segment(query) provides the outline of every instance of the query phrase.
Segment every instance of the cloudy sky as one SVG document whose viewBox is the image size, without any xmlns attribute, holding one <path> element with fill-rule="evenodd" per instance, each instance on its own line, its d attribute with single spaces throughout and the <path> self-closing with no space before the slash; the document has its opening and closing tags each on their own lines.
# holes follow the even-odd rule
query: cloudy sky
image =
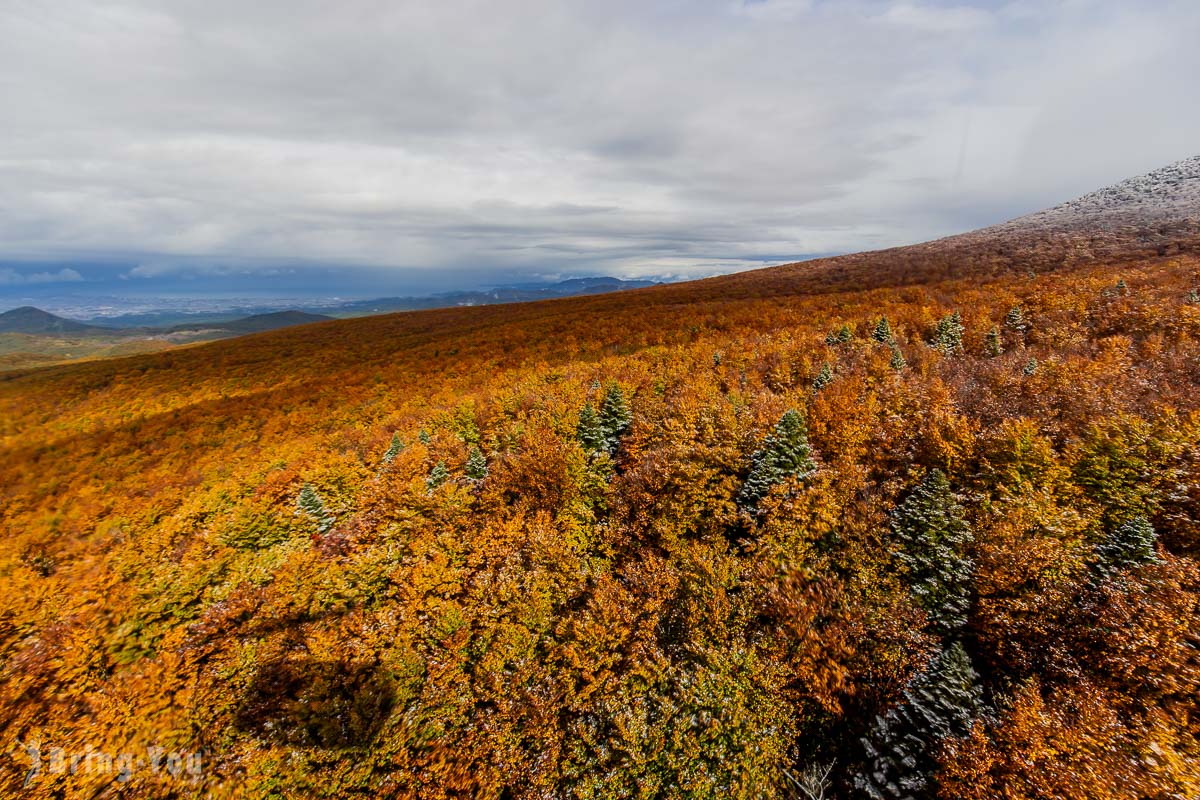
<svg viewBox="0 0 1200 800">
<path fill-rule="evenodd" d="M 998 222 L 1200 152 L 1200 110 L 1194 81 L 1200 72 L 1200 4 L 1192 0 L 982 0 L 962 3 L 879 0 L 340 0 L 336 3 L 302 0 L 0 0 L 0 291 L 266 291 L 367 296 L 570 274 L 638 276 L 704 275 L 808 256 L 918 241 Z"/>
</svg>

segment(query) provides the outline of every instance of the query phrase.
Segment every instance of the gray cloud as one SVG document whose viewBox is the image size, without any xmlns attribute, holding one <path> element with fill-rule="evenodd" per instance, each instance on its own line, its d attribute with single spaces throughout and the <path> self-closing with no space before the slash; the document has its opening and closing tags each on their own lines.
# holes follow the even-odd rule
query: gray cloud
<svg viewBox="0 0 1200 800">
<path fill-rule="evenodd" d="M 187 271 L 209 258 L 211 276 L 313 262 L 397 269 L 556 273 L 703 274 L 792 257 L 914 241 L 992 223 L 1200 151 L 1200 112 L 1191 83 L 1200 71 L 1200 8 L 1190 1 L 1069 0 L 960 3 L 810 0 L 635 2 L 441 0 L 435 3 L 191 0 L 141 2 L 9 0 L 0 7 L 0 89 L 6 109 L 0 136 L 0 259 L 129 258 L 131 279 Z"/>
</svg>

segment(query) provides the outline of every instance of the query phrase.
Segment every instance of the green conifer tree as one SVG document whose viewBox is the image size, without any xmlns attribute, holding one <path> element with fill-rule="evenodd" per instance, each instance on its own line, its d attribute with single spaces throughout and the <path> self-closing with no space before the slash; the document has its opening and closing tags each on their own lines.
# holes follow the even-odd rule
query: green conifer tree
<svg viewBox="0 0 1200 800">
<path fill-rule="evenodd" d="M 1029 376 L 1035 373 L 1039 365 L 1038 359 L 1031 357 L 1024 366 L 1022 371 L 1025 376 Z"/>
<path fill-rule="evenodd" d="M 888 318 L 883 315 L 879 320 L 872 334 L 872 338 L 876 341 L 885 344 L 892 344 L 894 341 L 894 336 Z"/>
<path fill-rule="evenodd" d="M 425 429 L 421 429 L 418 434 L 418 438 L 421 443 L 427 446 L 431 443 L 431 436 Z"/>
<path fill-rule="evenodd" d="M 815 378 L 812 385 L 814 391 L 819 392 L 833 382 L 834 376 L 832 367 L 829 362 L 825 362 Z"/>
<path fill-rule="evenodd" d="M 889 361 L 890 368 L 896 371 L 902 371 L 908 366 L 905 358 L 899 347 L 893 344 L 891 348 L 891 357 Z"/>
<path fill-rule="evenodd" d="M 306 483 L 302 487 L 297 499 L 297 512 L 306 515 L 315 522 L 320 533 L 326 533 L 334 524 L 335 518 L 328 510 L 323 500 L 312 485 Z"/>
<path fill-rule="evenodd" d="M 487 477 L 488 471 L 488 463 L 485 455 L 479 447 L 476 446 L 471 448 L 465 467 L 464 471 L 467 477 L 476 481 L 482 481 Z"/>
<path fill-rule="evenodd" d="M 964 330 L 960 314 L 957 310 L 939 320 L 930 340 L 930 345 L 945 355 L 950 355 L 961 351 Z"/>
<path fill-rule="evenodd" d="M 619 446 L 620 438 L 629 427 L 632 421 L 632 413 L 619 386 L 614 382 L 606 393 L 601 405 L 599 415 L 599 425 L 604 436 L 606 448 L 610 454 L 615 454 Z"/>
<path fill-rule="evenodd" d="M 825 343 L 831 346 L 850 342 L 853 338 L 853 332 L 848 324 L 844 324 L 826 335 Z"/>
<path fill-rule="evenodd" d="M 986 352 L 989 357 L 996 357 L 1004 353 L 1004 348 L 1002 335 L 999 326 L 993 326 L 988 333 L 986 343 Z"/>
<path fill-rule="evenodd" d="M 404 450 L 404 445 L 398 433 L 394 433 L 389 446 L 382 458 L 383 463 L 389 464 Z"/>
<path fill-rule="evenodd" d="M 426 481 L 427 490 L 431 493 L 446 482 L 450 478 L 450 473 L 444 461 L 438 461 L 435 466 L 431 469 Z"/>
<path fill-rule="evenodd" d="M 1200 292 L 1196 288 L 1192 288 L 1189 292 L 1187 296 L 1187 302 L 1190 304 L 1200 304 Z"/>
<path fill-rule="evenodd" d="M 1023 333 L 1027 330 L 1028 326 L 1024 318 L 1023 310 L 1019 305 L 1011 309 L 1007 314 L 1005 320 L 1005 327 L 1019 334 Z"/>
<path fill-rule="evenodd" d="M 766 436 L 760 449 L 753 454 L 751 469 L 740 491 L 738 499 L 739 505 L 746 511 L 755 512 L 759 503 L 769 492 L 772 487 L 792 477 L 805 477 L 815 470 L 804 417 L 794 410 L 789 410 L 781 418 L 771 433 Z"/>
<path fill-rule="evenodd" d="M 607 441 L 598 416 L 592 405 L 588 403 L 581 410 L 576 430 L 578 440 L 585 450 L 590 453 L 600 452 L 607 449 Z"/>
<path fill-rule="evenodd" d="M 872 800 L 922 800 L 935 796 L 931 780 L 938 769 L 937 754 L 947 740 L 965 737 L 984 708 L 981 687 L 968 655 L 960 643 L 955 642 L 939 654 L 926 669 L 911 680 L 904 693 L 902 702 L 877 719 L 868 736 L 862 740 L 866 756 L 864 767 L 854 775 L 854 786 Z"/>
<path fill-rule="evenodd" d="M 901 545 L 896 554 L 903 568 L 906 580 L 918 602 L 925 608 L 933 625 L 942 635 L 951 635 L 965 624 L 970 604 L 973 564 L 965 551 L 974 537 L 944 473 L 935 468 L 929 472 L 892 514 L 891 529 Z"/>
<path fill-rule="evenodd" d="M 1128 294 L 1128 288 L 1126 283 L 1124 279 L 1120 279 L 1116 285 L 1116 291 L 1119 296 L 1124 296 Z"/>
<path fill-rule="evenodd" d="M 1101 577 L 1111 577 L 1126 569 L 1158 562 L 1159 560 L 1155 547 L 1157 535 L 1152 525 L 1145 516 L 1137 516 L 1115 527 L 1095 549 L 1094 571 Z"/>
</svg>

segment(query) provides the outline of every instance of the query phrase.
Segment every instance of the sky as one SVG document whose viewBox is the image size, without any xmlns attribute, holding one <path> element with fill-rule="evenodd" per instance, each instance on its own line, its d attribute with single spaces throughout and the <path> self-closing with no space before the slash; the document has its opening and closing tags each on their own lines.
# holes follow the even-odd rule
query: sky
<svg viewBox="0 0 1200 800">
<path fill-rule="evenodd" d="M 1200 70 L 1200 4 L 1192 0 L 996 0 L 958 3 L 879 0 L 425 0 L 156 0 L 0 0 L 0 297 L 266 294 L 361 297 L 436 291 L 583 275 L 676 278 L 701 276 L 816 256 L 921 241 L 1004 221 L 1200 152 L 1200 110 L 1194 82 Z"/>
</svg>

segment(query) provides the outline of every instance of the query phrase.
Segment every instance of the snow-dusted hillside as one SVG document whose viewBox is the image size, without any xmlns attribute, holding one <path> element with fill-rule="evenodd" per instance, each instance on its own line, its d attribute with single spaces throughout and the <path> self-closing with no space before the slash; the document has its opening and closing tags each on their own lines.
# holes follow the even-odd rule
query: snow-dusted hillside
<svg viewBox="0 0 1200 800">
<path fill-rule="evenodd" d="M 1168 220 L 1200 220 L 1200 156 L 1195 156 L 1140 176 L 1128 179 L 1049 209 L 1013 220 L 1008 226 L 1044 228 L 1073 228 L 1082 225 L 1137 224 Z"/>
</svg>

